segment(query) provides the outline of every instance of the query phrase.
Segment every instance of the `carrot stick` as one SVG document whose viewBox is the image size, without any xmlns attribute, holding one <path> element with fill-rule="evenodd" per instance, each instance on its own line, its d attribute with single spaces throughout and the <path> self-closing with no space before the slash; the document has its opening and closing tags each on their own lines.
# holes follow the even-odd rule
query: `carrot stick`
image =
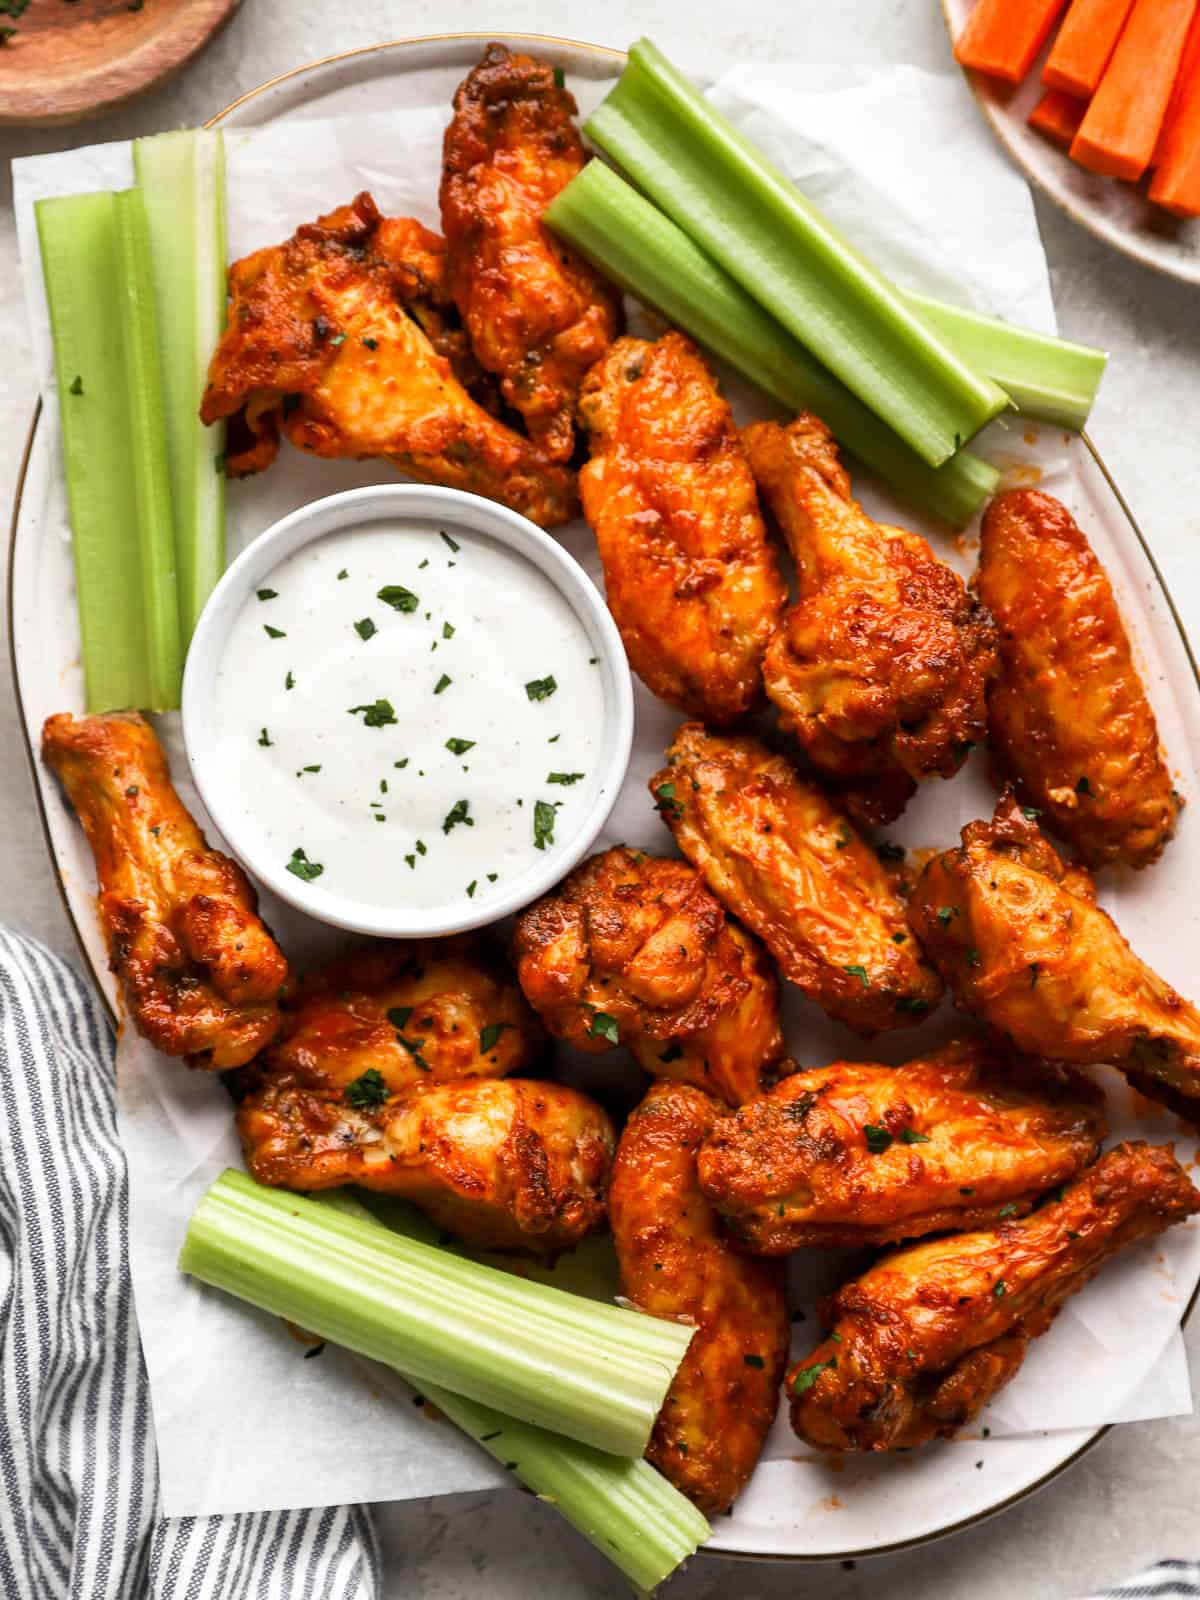
<svg viewBox="0 0 1200 1600">
<path fill-rule="evenodd" d="M 1069 152 L 1072 158 L 1091 171 L 1136 181 L 1150 163 L 1172 90 L 1187 34 L 1196 8 L 1196 0 L 1137 0 Z"/>
<path fill-rule="evenodd" d="M 1134 0 L 1074 0 L 1045 63 L 1041 79 L 1047 86 L 1086 99 L 1095 92 L 1119 38 Z"/>
<path fill-rule="evenodd" d="M 1066 0 L 979 0 L 955 46 L 955 56 L 961 65 L 1013 82 L 1019 82 L 1027 75 Z"/>
<path fill-rule="evenodd" d="M 1051 89 L 1044 94 L 1027 119 L 1029 125 L 1053 142 L 1066 148 L 1070 146 L 1081 124 L 1086 111 L 1086 102 L 1057 89 Z"/>
<path fill-rule="evenodd" d="M 1187 39 L 1171 96 L 1152 160 L 1152 165 L 1159 167 L 1170 164 L 1182 154 L 1184 134 L 1182 126 L 1189 117 L 1188 106 L 1200 90 L 1200 6 L 1197 7 Z"/>
<path fill-rule="evenodd" d="M 1166 143 L 1166 156 L 1159 162 L 1149 194 L 1151 200 L 1178 216 L 1200 216 L 1200 66 L 1193 66 L 1181 104 L 1172 106 L 1173 121 L 1166 140 L 1160 140 L 1160 149 Z M 1181 72 L 1180 85 L 1184 82 Z"/>
</svg>

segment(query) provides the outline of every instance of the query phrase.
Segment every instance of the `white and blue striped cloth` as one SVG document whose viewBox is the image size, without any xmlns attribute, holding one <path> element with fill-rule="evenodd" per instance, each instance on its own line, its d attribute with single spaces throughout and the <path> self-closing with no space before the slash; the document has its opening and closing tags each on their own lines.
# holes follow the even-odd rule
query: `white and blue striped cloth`
<svg viewBox="0 0 1200 1600">
<path fill-rule="evenodd" d="M 126 1253 L 127 1174 L 114 1123 L 114 1044 L 98 1003 L 77 974 L 34 942 L 0 930 L 0 1595 L 5 1600 L 378 1600 L 380 1563 L 369 1518 L 362 1506 L 167 1520 L 157 1511 L 158 1481 L 148 1382 L 139 1346 Z"/>
</svg>

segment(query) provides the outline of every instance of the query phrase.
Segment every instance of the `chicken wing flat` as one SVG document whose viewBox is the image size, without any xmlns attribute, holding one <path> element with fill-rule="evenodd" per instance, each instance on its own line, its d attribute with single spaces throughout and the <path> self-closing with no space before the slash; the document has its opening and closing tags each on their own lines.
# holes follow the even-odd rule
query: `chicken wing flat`
<svg viewBox="0 0 1200 1600">
<path fill-rule="evenodd" d="M 698 1168 L 702 1192 L 747 1249 L 777 1256 L 802 1247 L 879 1245 L 952 1229 L 978 1228 L 1030 1208 L 1038 1195 L 1074 1177 L 1094 1159 L 1107 1132 L 1101 1091 L 1071 1069 L 1033 1063 L 974 1039 L 954 1042 L 933 1055 L 895 1067 L 844 1061 L 788 1076 L 774 1090 L 719 1121 L 700 1150 Z"/>
<path fill-rule="evenodd" d="M 832 1335 L 787 1373 L 792 1425 L 800 1437 L 820 1450 L 879 1451 L 910 1448 L 938 1437 L 949 1437 L 969 1421 L 1019 1369 L 1030 1340 L 1047 1331 L 1063 1301 L 1086 1284 L 1110 1257 L 1139 1239 L 1152 1237 L 1200 1209 L 1200 1198 L 1170 1148 L 1136 1143 L 1120 1145 L 1101 1158 L 1058 1198 L 1022 1220 L 1004 1223 L 994 1230 L 955 1235 L 892 1253 L 830 1298 L 820 1312 Z"/>
<path fill-rule="evenodd" d="M 849 480 L 827 426 L 807 413 L 787 426 L 756 422 L 743 432 L 744 447 L 765 502 L 787 539 L 797 568 L 798 604 L 786 614 L 768 649 L 763 671 L 768 695 L 781 711 L 781 725 L 795 736 L 814 765 L 844 792 L 845 805 L 864 822 L 886 822 L 900 813 L 920 781 L 930 776 L 952 777 L 986 729 L 985 686 L 995 667 L 995 630 L 984 608 L 922 537 L 871 521 L 851 496 Z"/>
<path fill-rule="evenodd" d="M 751 737 L 711 735 L 697 722 L 680 727 L 667 754 L 667 765 L 649 781 L 652 794 L 678 845 L 723 905 L 763 939 L 785 977 L 832 1016 L 863 1035 L 912 1025 L 940 1001 L 943 986 L 909 928 L 904 905 L 879 857 L 818 787 L 802 780 L 788 761 Z"/>
<path fill-rule="evenodd" d="M 188 1058 L 189 1065 L 220 1070 L 241 1066 L 275 1037 L 281 1022 L 279 1000 L 289 979 L 286 959 L 257 913 L 257 895 L 238 865 L 209 845 L 172 786 L 166 757 L 150 724 L 135 712 L 76 718 L 63 712 L 47 719 L 42 732 L 42 758 L 57 776 L 83 828 L 95 858 L 99 889 L 99 912 L 113 971 L 120 979 L 134 1025 L 159 1051 Z"/>
<path fill-rule="evenodd" d="M 504 399 L 523 416 L 531 437 L 551 460 L 568 461 L 575 449 L 574 411 L 583 376 L 621 330 L 621 295 L 544 228 L 541 217 L 548 204 L 589 159 L 574 121 L 577 105 L 550 64 L 493 43 L 455 93 L 453 117 L 445 132 L 440 204 L 448 251 L 448 281 L 480 363 L 500 378 Z"/>
<path fill-rule="evenodd" d="M 394 1097 L 374 1082 L 351 1084 L 343 1091 L 306 1089 L 288 1080 L 269 1078 L 239 1106 L 237 1121 L 249 1172 L 262 1183 L 306 1192 L 353 1184 L 409 1199 L 454 1236 L 479 1248 L 556 1254 L 573 1247 L 601 1222 L 615 1133 L 604 1111 L 584 1095 L 561 1085 L 532 1080 L 478 1078 L 436 1083 Z"/>
<path fill-rule="evenodd" d="M 758 506 L 754 483 L 728 407 L 696 347 L 675 331 L 653 343 L 620 339 L 589 373 L 582 390 L 579 410 L 590 435 L 591 458 L 579 478 L 585 516 L 595 533 L 604 570 L 607 599 L 633 668 L 655 695 L 715 726 L 744 716 L 762 697 L 762 658 L 787 596 Z"/>
<path fill-rule="evenodd" d="M 1135 955 L 1109 915 L 1095 903 L 1095 890 L 1085 869 L 1067 867 L 1010 793 L 1002 797 L 992 823 L 975 822 L 962 829 L 962 846 L 931 859 L 918 881 L 910 907 L 915 929 L 961 1006 L 1007 1036 L 1023 1052 L 1075 1063 L 1111 1063 L 1132 1077 L 1142 1092 L 1176 1106 L 1192 1102 L 1191 1117 L 1200 1120 L 1200 1012 Z"/>
<path fill-rule="evenodd" d="M 1021 489 L 996 496 L 984 516 L 977 591 L 998 625 L 999 669 L 988 696 L 990 741 L 999 764 L 1017 783 L 1021 798 L 1044 812 L 1047 827 L 1071 842 L 1091 867 L 1115 861 L 1141 868 L 1156 859 L 1172 833 L 1181 804 L 1163 759 L 1156 723 L 1106 573 L 1067 508 L 1049 494 Z"/>
<path fill-rule="evenodd" d="M 200 414 L 205 422 L 230 419 L 226 471 L 237 477 L 271 464 L 281 432 L 306 453 L 335 458 L 387 458 L 407 475 L 496 499 L 547 527 L 566 521 L 575 509 L 571 473 L 475 403 L 452 369 L 452 356 L 468 378 L 463 345 L 448 326 L 438 279 L 441 240 L 409 219 L 387 221 L 365 192 L 350 203 L 299 229 L 287 243 L 257 251 L 230 267 L 228 323 L 211 365 Z"/>
<path fill-rule="evenodd" d="M 425 1083 L 473 1077 L 502 1077 L 534 1067 L 546 1043 L 542 1027 L 526 1003 L 512 973 L 480 940 L 459 937 L 442 940 L 383 942 L 366 947 L 305 978 L 296 1003 L 286 1011 L 283 1035 L 242 1076 L 247 1087 L 266 1077 L 341 1093 L 355 1082 L 368 1082 L 397 1095 Z"/>
<path fill-rule="evenodd" d="M 689 1084 L 656 1083 L 626 1125 L 616 1154 L 608 1207 L 624 1295 L 640 1310 L 660 1317 L 692 1319 L 697 1330 L 663 1404 L 647 1450 L 647 1458 L 707 1515 L 727 1510 L 750 1477 L 775 1414 L 790 1340 L 784 1281 L 780 1265 L 739 1255 L 722 1237 L 716 1215 L 699 1190 L 695 1157 L 702 1140 L 720 1123 L 724 1107 Z"/>
<path fill-rule="evenodd" d="M 552 1034 L 594 1054 L 624 1043 L 649 1074 L 693 1083 L 735 1105 L 762 1092 L 784 1052 L 777 979 L 760 946 L 728 917 L 689 865 L 618 847 L 590 858 L 550 894 L 519 917 L 512 944 L 521 988 Z"/>
</svg>

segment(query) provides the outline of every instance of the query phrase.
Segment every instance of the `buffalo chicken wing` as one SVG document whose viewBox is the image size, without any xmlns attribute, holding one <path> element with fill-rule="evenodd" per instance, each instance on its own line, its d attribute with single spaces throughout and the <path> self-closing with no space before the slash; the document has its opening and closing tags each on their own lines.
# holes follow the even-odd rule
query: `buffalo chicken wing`
<svg viewBox="0 0 1200 1600">
<path fill-rule="evenodd" d="M 915 1023 L 939 1002 L 943 986 L 909 928 L 903 901 L 877 855 L 818 787 L 801 779 L 787 760 L 747 736 L 718 737 L 694 723 L 681 726 L 667 754 L 668 765 L 650 780 L 651 792 L 678 845 L 725 907 L 762 938 L 786 977 L 832 1016 L 865 1036 Z"/>
<path fill-rule="evenodd" d="M 442 280 L 442 241 L 409 219 L 385 220 L 365 192 L 352 202 L 297 230 L 290 241 L 255 252 L 230 267 L 228 325 L 211 363 L 200 415 L 206 423 L 229 419 L 226 469 L 233 477 L 259 470 L 273 461 L 281 432 L 302 450 L 322 457 L 387 458 L 409 476 L 466 490 L 500 501 L 546 527 L 565 522 L 574 510 L 571 474 L 473 400 L 454 369 L 470 382 L 476 370 L 452 325 Z"/>
<path fill-rule="evenodd" d="M 831 1335 L 788 1373 L 792 1425 L 800 1437 L 820 1450 L 877 1451 L 905 1449 L 958 1432 L 1019 1369 L 1031 1339 L 1047 1331 L 1064 1300 L 1084 1286 L 1109 1258 L 1137 1240 L 1152 1237 L 1200 1209 L 1200 1197 L 1168 1148 L 1136 1143 L 1115 1147 L 1057 1197 L 1029 1216 L 986 1231 L 954 1235 L 892 1253 L 832 1296 L 820 1309 Z"/>
<path fill-rule="evenodd" d="M 591 858 L 552 893 L 518 918 L 513 946 L 522 990 L 553 1035 L 594 1054 L 622 1042 L 650 1074 L 691 1082 L 736 1105 L 762 1092 L 784 1050 L 778 1015 L 778 982 L 760 946 L 728 917 L 687 864 L 618 847 Z"/>
<path fill-rule="evenodd" d="M 257 896 L 239 866 L 209 845 L 172 786 L 165 754 L 149 722 L 134 712 L 75 718 L 64 712 L 46 719 L 42 740 L 42 758 L 56 774 L 83 827 L 95 859 L 99 885 L 99 912 L 113 970 L 121 981 L 133 1022 L 159 1051 L 187 1057 L 190 1065 L 219 1070 L 241 1066 L 272 1040 L 280 1028 L 279 1000 L 289 976 L 285 957 L 257 913 Z"/>
<path fill-rule="evenodd" d="M 614 1165 L 609 1207 L 623 1294 L 640 1310 L 657 1316 L 689 1319 L 697 1328 L 659 1414 L 647 1452 L 648 1459 L 707 1515 L 727 1510 L 750 1476 L 776 1412 L 780 1382 L 787 1357 L 789 1328 L 781 1265 L 740 1256 L 722 1237 L 716 1215 L 699 1190 L 696 1173 L 697 1149 L 721 1119 L 724 1107 L 689 1084 L 656 1084 L 625 1126 Z"/>
<path fill-rule="evenodd" d="M 625 338 L 587 375 L 579 408 L 590 435 L 592 457 L 579 475 L 584 512 L 595 534 L 604 571 L 607 599 L 634 669 L 656 696 L 717 726 L 736 720 L 761 700 L 763 655 L 787 595 L 758 507 L 754 483 L 728 407 L 697 349 L 674 331 L 653 343 Z"/>
<path fill-rule="evenodd" d="M 742 437 L 763 498 L 791 547 L 797 571 L 798 604 L 786 614 L 767 652 L 764 671 L 767 694 L 780 710 L 782 727 L 796 737 L 814 766 L 843 792 L 846 807 L 867 823 L 885 822 L 898 815 L 922 779 L 953 776 L 986 728 L 985 687 L 995 665 L 995 629 L 982 606 L 920 535 L 872 522 L 851 496 L 849 482 L 828 427 L 808 414 L 786 427 L 770 422 L 751 424 Z"/>
<path fill-rule="evenodd" d="M 746 1248 L 773 1256 L 804 1247 L 878 1245 L 951 1229 L 977 1228 L 1029 1208 L 1038 1195 L 1074 1177 L 1097 1153 L 1106 1130 L 1101 1091 L 1079 1074 L 1026 1061 L 977 1041 L 961 1041 L 899 1068 L 845 1061 L 788 1076 L 773 1091 L 720 1121 L 699 1152 L 700 1188 Z"/>
</svg>

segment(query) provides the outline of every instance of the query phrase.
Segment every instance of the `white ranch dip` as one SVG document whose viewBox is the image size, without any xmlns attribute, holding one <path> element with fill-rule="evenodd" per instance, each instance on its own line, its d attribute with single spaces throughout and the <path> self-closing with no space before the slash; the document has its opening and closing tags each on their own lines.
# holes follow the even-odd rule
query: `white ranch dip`
<svg viewBox="0 0 1200 1600">
<path fill-rule="evenodd" d="M 235 619 L 217 675 L 215 704 L 223 759 L 239 775 L 240 824 L 260 854 L 288 866 L 296 877 L 373 907 L 436 908 L 468 899 L 484 902 L 575 832 L 597 795 L 605 704 L 601 672 L 584 624 L 549 579 L 525 558 L 483 536 L 408 520 L 337 530 L 275 567 Z"/>
</svg>

